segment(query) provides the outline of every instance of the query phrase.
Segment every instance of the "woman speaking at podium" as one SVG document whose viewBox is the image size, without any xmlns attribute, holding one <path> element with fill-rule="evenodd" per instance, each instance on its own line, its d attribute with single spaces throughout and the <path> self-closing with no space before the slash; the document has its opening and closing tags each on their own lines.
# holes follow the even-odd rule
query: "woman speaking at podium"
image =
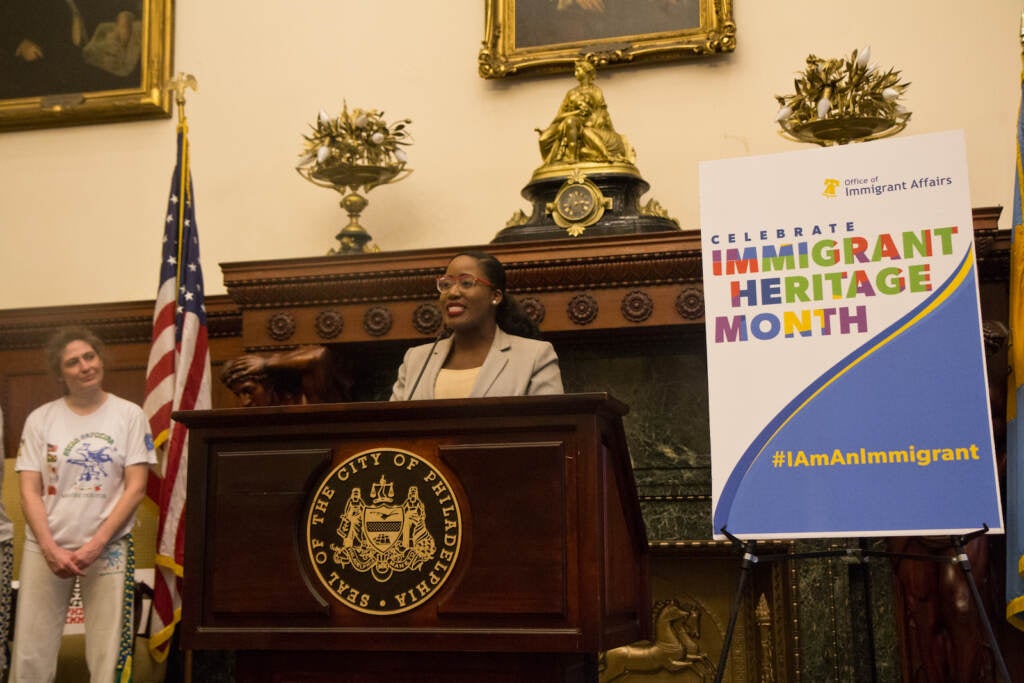
<svg viewBox="0 0 1024 683">
<path fill-rule="evenodd" d="M 557 356 L 551 344 L 536 338 L 539 334 L 537 327 L 521 310 L 512 296 L 507 293 L 504 267 L 496 258 L 483 252 L 467 251 L 458 254 L 449 262 L 445 274 L 436 279 L 444 325 L 441 333 L 433 343 L 412 347 L 406 353 L 391 395 L 392 402 L 402 400 L 557 394 L 564 393 Z"/>
</svg>

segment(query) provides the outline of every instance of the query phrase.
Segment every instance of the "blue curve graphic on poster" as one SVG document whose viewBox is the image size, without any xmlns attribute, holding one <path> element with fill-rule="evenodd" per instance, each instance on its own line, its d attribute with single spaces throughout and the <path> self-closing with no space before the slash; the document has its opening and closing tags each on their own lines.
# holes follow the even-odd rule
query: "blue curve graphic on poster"
<svg viewBox="0 0 1024 683">
<path fill-rule="evenodd" d="M 738 462 L 725 485 L 714 514 L 714 529 L 740 535 L 853 533 L 868 532 L 969 529 L 999 525 L 985 370 L 981 349 L 973 255 L 970 249 L 955 272 L 931 297 L 833 367 L 791 401 L 760 433 Z M 876 462 L 894 457 L 904 462 Z"/>
</svg>

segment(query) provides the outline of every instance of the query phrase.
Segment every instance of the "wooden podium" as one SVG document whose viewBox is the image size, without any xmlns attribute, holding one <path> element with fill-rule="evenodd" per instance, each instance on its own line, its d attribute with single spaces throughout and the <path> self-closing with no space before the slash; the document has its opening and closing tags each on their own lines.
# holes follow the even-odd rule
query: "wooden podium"
<svg viewBox="0 0 1024 683">
<path fill-rule="evenodd" d="M 598 652 L 642 639 L 649 629 L 646 536 L 621 423 L 626 406 L 603 393 L 556 396 L 319 405 L 181 412 L 174 416 L 190 428 L 182 645 L 186 649 L 235 650 L 238 681 L 434 681 L 597 681 Z"/>
</svg>

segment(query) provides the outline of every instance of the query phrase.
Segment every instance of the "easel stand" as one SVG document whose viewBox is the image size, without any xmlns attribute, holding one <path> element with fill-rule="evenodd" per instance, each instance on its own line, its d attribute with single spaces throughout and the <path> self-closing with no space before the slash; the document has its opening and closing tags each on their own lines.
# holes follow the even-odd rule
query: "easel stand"
<svg viewBox="0 0 1024 683">
<path fill-rule="evenodd" d="M 863 547 L 826 551 L 758 556 L 756 552 L 756 540 L 745 541 L 734 536 L 724 526 L 720 531 L 742 551 L 741 572 L 715 676 L 714 683 L 721 683 L 728 660 L 728 655 L 747 581 L 754 566 L 761 562 L 808 559 L 831 557 L 845 557 L 866 564 L 869 557 L 882 557 L 921 560 L 957 564 L 963 571 L 970 589 L 1000 676 L 1007 683 L 1012 682 L 971 570 L 970 562 L 964 546 L 975 538 L 989 532 L 987 524 L 980 529 L 965 535 L 950 537 L 950 543 L 956 552 L 955 556 L 912 554 L 869 550 Z M 868 624 L 870 629 L 870 605 L 868 605 Z M 869 640 L 873 642 L 873 635 L 869 632 Z"/>
</svg>

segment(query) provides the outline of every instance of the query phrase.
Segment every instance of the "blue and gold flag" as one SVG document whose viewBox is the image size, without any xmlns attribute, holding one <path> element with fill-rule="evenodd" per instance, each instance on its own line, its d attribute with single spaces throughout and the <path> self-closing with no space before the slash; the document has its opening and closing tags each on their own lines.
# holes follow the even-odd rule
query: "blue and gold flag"
<svg viewBox="0 0 1024 683">
<path fill-rule="evenodd" d="M 1018 117 L 1012 237 L 1011 241 L 1009 311 L 1010 341 L 1009 352 L 1009 382 L 1007 402 L 1007 465 L 1006 469 L 1007 521 L 1007 577 L 1006 582 L 1007 620 L 1019 629 L 1024 630 L 1024 496 L 1024 453 L 1024 420 L 1018 419 L 1017 407 L 1024 404 L 1024 289 L 1024 219 L 1022 215 L 1022 198 L 1024 187 L 1024 166 L 1022 162 L 1022 146 L 1024 142 L 1024 74 L 1022 74 L 1022 101 Z"/>
</svg>

